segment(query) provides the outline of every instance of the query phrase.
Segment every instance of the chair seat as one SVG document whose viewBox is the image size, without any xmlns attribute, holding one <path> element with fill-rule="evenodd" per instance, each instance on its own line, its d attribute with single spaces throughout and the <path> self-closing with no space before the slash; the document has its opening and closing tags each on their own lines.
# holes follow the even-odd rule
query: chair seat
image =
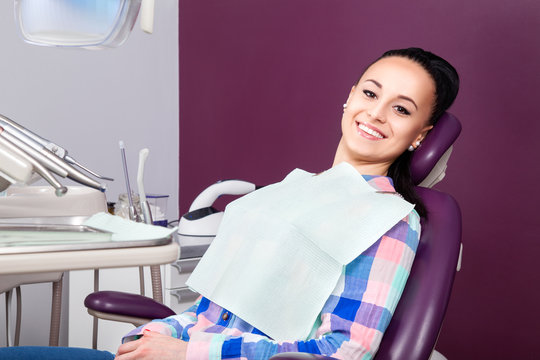
<svg viewBox="0 0 540 360">
<path fill-rule="evenodd" d="M 104 313 L 116 314 L 134 317 L 154 319 L 167 317 L 175 314 L 175 312 L 166 306 L 150 298 L 141 295 L 112 291 L 98 291 L 87 296 L 84 303 L 87 308 Z"/>
</svg>

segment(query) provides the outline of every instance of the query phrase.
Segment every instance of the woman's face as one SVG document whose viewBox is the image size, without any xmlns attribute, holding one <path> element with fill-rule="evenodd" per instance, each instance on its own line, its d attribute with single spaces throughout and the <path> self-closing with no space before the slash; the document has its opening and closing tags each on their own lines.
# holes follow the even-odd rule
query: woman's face
<svg viewBox="0 0 540 360">
<path fill-rule="evenodd" d="M 379 173 L 385 175 L 390 165 L 411 145 L 416 146 L 416 142 L 422 140 L 431 128 L 428 124 L 435 101 L 435 85 L 430 75 L 420 65 L 409 59 L 401 57 L 388 57 L 380 60 L 370 66 L 362 76 L 357 85 L 351 90 L 342 119 L 342 137 L 336 158 L 342 161 L 346 161 L 354 165 L 371 165 L 371 174 Z"/>
</svg>

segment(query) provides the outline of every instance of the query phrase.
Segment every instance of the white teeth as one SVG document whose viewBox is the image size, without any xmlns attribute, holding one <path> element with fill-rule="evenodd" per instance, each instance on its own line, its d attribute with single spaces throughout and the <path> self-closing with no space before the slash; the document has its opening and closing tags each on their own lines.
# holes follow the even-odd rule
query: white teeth
<svg viewBox="0 0 540 360">
<path fill-rule="evenodd" d="M 367 133 L 380 139 L 383 139 L 384 137 L 383 135 L 376 131 L 369 128 L 363 124 L 359 123 L 358 126 L 361 130 Z"/>
</svg>

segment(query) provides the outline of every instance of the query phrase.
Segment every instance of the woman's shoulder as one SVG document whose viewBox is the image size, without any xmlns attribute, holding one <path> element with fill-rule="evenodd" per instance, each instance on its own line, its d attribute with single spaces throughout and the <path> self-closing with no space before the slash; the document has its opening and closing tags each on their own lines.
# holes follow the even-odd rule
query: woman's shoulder
<svg viewBox="0 0 540 360">
<path fill-rule="evenodd" d="M 419 241 L 421 233 L 421 220 L 420 216 L 417 211 L 413 209 L 403 220 L 408 224 L 408 228 L 402 240 L 415 252 L 418 246 Z"/>
<path fill-rule="evenodd" d="M 417 211 L 414 209 L 407 215 L 406 220 L 411 228 L 412 228 L 420 233 L 421 225 L 421 221 L 420 216 Z"/>
</svg>

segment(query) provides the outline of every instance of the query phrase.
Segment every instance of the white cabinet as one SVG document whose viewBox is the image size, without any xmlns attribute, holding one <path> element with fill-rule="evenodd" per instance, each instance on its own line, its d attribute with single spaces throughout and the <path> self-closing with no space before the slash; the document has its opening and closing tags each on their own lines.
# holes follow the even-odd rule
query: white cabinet
<svg viewBox="0 0 540 360">
<path fill-rule="evenodd" d="M 179 313 L 190 307 L 199 295 L 188 288 L 185 283 L 214 238 L 214 236 L 187 236 L 179 234 L 178 238 L 181 248 L 181 253 L 180 257 L 175 263 L 166 266 L 165 279 L 164 283 L 165 289 L 164 303 L 177 313 Z"/>
<path fill-rule="evenodd" d="M 167 266 L 170 281 L 166 283 L 165 297 L 167 298 L 167 304 L 171 309 L 177 313 L 179 313 L 190 307 L 199 295 L 188 288 L 185 283 L 200 260 L 200 256 L 195 258 L 179 259 L 174 263 Z"/>
</svg>

